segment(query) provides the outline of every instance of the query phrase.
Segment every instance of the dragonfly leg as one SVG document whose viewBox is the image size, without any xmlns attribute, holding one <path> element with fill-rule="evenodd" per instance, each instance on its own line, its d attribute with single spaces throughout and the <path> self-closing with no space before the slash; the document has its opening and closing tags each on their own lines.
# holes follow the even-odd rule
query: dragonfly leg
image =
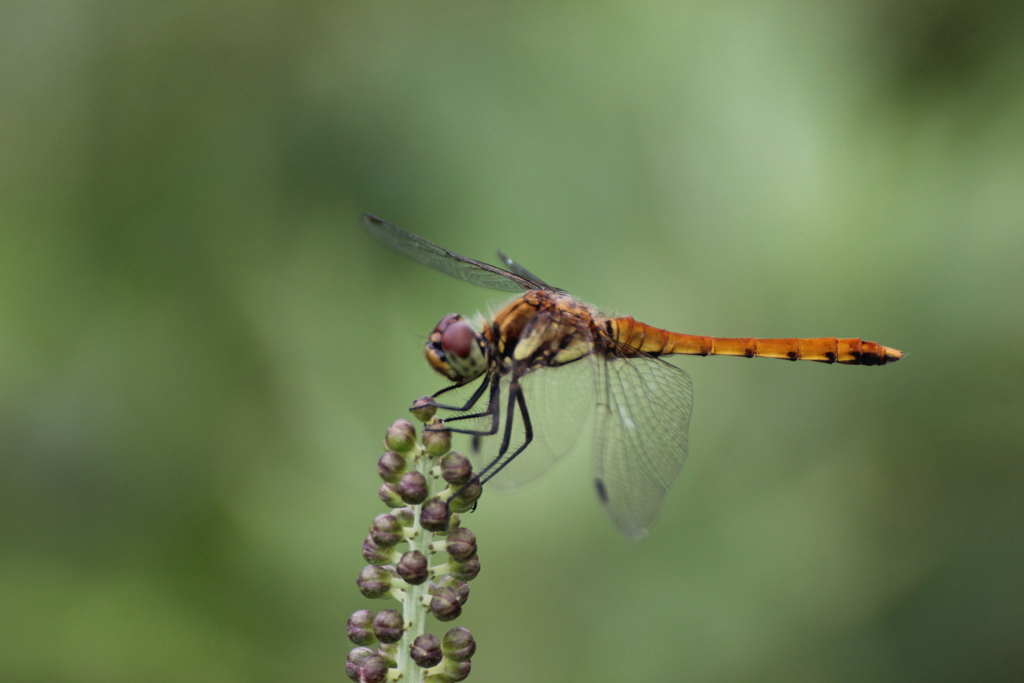
<svg viewBox="0 0 1024 683">
<path fill-rule="evenodd" d="M 487 482 L 497 474 L 529 446 L 533 438 L 533 428 L 525 398 L 518 380 L 514 380 L 510 385 L 509 394 L 509 403 L 503 440 L 499 453 L 477 476 L 481 484 Z M 510 445 L 513 419 L 517 404 L 523 421 L 524 441 L 511 455 L 503 457 Z"/>
<path fill-rule="evenodd" d="M 445 430 L 455 433 L 467 434 L 477 437 L 496 434 L 499 428 L 500 398 L 500 382 L 492 382 L 490 395 L 487 410 L 476 414 L 451 417 L 444 420 L 445 426 L 439 426 L 435 428 L 426 427 L 425 431 L 438 431 Z M 447 427 L 448 422 L 479 417 L 491 417 L 491 424 L 486 430 L 475 430 L 451 428 Z M 479 389 L 477 393 L 483 393 Z"/>
<path fill-rule="evenodd" d="M 477 404 L 484 392 L 491 383 L 491 378 L 488 374 L 464 406 L 449 406 L 432 401 L 432 405 L 439 409 L 460 412 L 468 410 Z M 444 421 L 458 420 L 488 416 L 497 410 L 489 406 L 487 411 L 479 413 L 448 418 Z M 424 431 L 444 431 L 449 428 L 441 426 L 427 426 Z M 452 385 L 434 394 L 431 399 L 446 392 L 458 387 L 460 385 Z M 458 430 L 448 430 L 458 433 L 475 433 Z M 497 388 L 498 384 L 494 382 L 492 391 Z M 496 430 L 485 433 L 492 434 L 496 432 Z M 492 404 L 494 400 L 493 394 L 491 400 Z M 409 409 L 415 410 L 415 406 Z"/>
<path fill-rule="evenodd" d="M 461 487 L 453 494 L 452 498 L 460 496 L 470 485 L 477 482 L 484 484 L 496 475 L 522 452 L 531 442 L 533 438 L 533 431 L 532 424 L 521 387 L 517 379 L 511 382 L 509 388 L 508 409 L 502 444 L 496 457 L 482 470 L 476 474 L 470 482 Z M 513 419 L 516 405 L 518 405 L 523 420 L 524 442 L 509 457 L 503 457 L 508 450 L 511 439 Z"/>
<path fill-rule="evenodd" d="M 448 410 L 459 412 L 465 411 L 470 409 L 475 405 L 486 390 L 491 380 L 491 375 L 487 373 L 479 386 L 468 400 L 464 406 L 454 406 L 437 403 L 434 399 L 443 394 L 460 387 L 460 385 L 456 384 L 451 385 L 440 390 L 430 397 L 433 406 L 439 409 Z"/>
</svg>

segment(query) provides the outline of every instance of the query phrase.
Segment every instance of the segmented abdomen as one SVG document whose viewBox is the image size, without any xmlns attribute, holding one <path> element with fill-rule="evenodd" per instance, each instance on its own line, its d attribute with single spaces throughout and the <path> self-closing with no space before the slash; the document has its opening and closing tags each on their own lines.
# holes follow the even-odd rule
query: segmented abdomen
<svg viewBox="0 0 1024 683">
<path fill-rule="evenodd" d="M 899 360 L 904 355 L 901 351 L 859 338 L 798 338 L 774 339 L 713 337 L 675 333 L 648 325 L 627 316 L 605 320 L 605 330 L 620 346 L 619 351 L 628 356 L 640 352 L 655 356 L 673 354 L 706 355 L 721 355 L 774 358 L 792 360 L 810 360 L 819 362 L 867 365 L 881 365 Z"/>
</svg>

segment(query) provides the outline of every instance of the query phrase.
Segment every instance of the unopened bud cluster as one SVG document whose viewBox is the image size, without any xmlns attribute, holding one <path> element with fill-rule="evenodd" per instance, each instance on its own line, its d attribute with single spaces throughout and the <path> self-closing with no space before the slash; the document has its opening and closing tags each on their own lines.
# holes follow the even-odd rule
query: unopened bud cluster
<svg viewBox="0 0 1024 683">
<path fill-rule="evenodd" d="M 357 646 L 349 653 L 345 671 L 352 680 L 373 683 L 401 680 L 437 683 L 465 680 L 476 645 L 468 630 L 456 626 L 441 639 L 424 631 L 426 613 L 445 623 L 458 618 L 469 595 L 468 583 L 481 571 L 474 533 L 462 526 L 459 514 L 473 508 L 482 491 L 467 457 L 451 451 L 451 435 L 435 417 L 432 399 L 424 398 L 414 403 L 412 414 L 426 424 L 421 441 L 417 440 L 415 427 L 406 419 L 392 423 L 383 442 L 387 450 L 378 460 L 378 471 L 383 482 L 378 497 L 393 510 L 375 517 L 361 549 L 367 564 L 360 573 L 356 583 L 364 596 L 373 599 L 394 599 L 403 604 L 403 614 L 391 608 L 374 613 L 360 609 L 348 621 L 348 638 Z M 432 493 L 440 478 L 448 485 L 438 493 Z"/>
</svg>

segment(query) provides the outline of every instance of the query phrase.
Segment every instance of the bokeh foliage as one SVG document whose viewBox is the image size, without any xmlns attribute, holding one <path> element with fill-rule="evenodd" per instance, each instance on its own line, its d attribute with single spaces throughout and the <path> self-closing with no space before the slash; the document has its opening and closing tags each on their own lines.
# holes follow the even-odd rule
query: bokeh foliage
<svg viewBox="0 0 1024 683">
<path fill-rule="evenodd" d="M 473 665 L 480 680 L 910 681 L 1019 680 L 1024 676 L 1024 360 L 1024 14 L 1019 3 L 923 2 L 900 3 L 236 2 L 5 3 L 0 9 L 0 587 L 0 679 L 7 681 L 328 681 L 343 677 L 345 619 L 367 603 L 355 591 L 360 539 L 377 511 L 375 464 L 384 430 L 413 398 L 441 387 L 421 358 L 421 339 L 444 313 L 477 311 L 502 299 L 403 261 L 363 234 L 357 217 L 367 210 L 467 255 L 485 259 L 499 247 L 545 279 L 601 306 L 679 331 L 736 336 L 861 336 L 910 352 L 892 368 L 855 368 L 718 358 L 681 360 L 697 387 L 690 460 L 651 536 L 637 545 L 618 537 L 591 492 L 585 446 L 538 484 L 512 496 L 486 495 L 470 523 L 479 536 L 484 569 L 462 620 L 481 644 Z"/>
</svg>

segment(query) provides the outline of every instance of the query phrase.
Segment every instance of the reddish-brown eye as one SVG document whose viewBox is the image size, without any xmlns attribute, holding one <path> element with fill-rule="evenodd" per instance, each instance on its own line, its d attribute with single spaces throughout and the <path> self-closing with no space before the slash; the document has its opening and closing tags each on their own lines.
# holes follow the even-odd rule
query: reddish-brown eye
<svg viewBox="0 0 1024 683">
<path fill-rule="evenodd" d="M 442 334 L 441 345 L 445 352 L 452 354 L 460 358 L 464 358 L 468 357 L 475 342 L 475 336 L 472 327 L 467 323 L 463 321 L 459 321 L 448 325 Z"/>
</svg>

